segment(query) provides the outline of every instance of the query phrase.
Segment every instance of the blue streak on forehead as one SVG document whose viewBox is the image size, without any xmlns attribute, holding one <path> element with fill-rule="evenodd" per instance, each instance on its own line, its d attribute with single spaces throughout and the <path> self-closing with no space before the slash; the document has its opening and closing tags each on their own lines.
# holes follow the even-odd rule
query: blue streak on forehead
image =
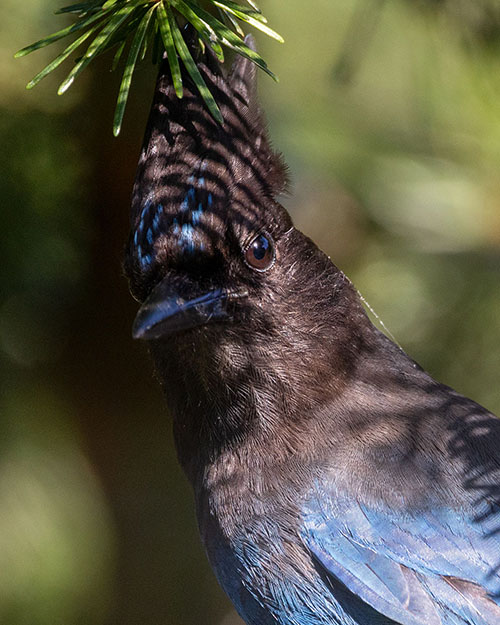
<svg viewBox="0 0 500 625">
<path fill-rule="evenodd" d="M 204 247 L 202 243 L 196 241 L 197 228 L 201 222 L 204 209 L 203 202 L 199 201 L 198 194 L 198 190 L 205 188 L 205 178 L 202 174 L 198 177 L 193 175 L 188 178 L 189 187 L 186 194 L 181 203 L 180 210 L 182 227 L 177 219 L 173 219 L 173 234 L 178 236 L 179 246 L 185 251 L 192 253 L 197 249 L 203 250 Z M 213 197 L 211 192 L 207 197 L 207 206 L 211 207 L 213 203 Z M 204 169 L 203 164 L 201 169 Z"/>
<path fill-rule="evenodd" d="M 143 246 L 139 245 L 137 247 L 137 255 L 140 263 L 143 268 L 144 269 L 145 269 L 150 265 L 152 261 L 152 257 L 150 253 L 143 252 L 142 247 Z"/>
<path fill-rule="evenodd" d="M 152 226 L 154 231 L 158 232 L 160 224 L 161 216 L 163 212 L 163 207 L 161 204 L 157 206 L 157 209 L 154 217 L 153 220 Z"/>
<path fill-rule="evenodd" d="M 145 270 L 152 264 L 154 257 L 154 243 L 155 239 L 161 231 L 161 224 L 163 213 L 163 207 L 160 203 L 154 207 L 152 201 L 148 198 L 140 214 L 140 218 L 133 236 L 133 244 L 135 248 L 136 256 L 143 270 Z"/>
<path fill-rule="evenodd" d="M 191 220 L 193 224 L 195 226 L 199 224 L 203 213 L 203 207 L 201 203 L 199 203 L 197 210 L 191 212 Z"/>
<path fill-rule="evenodd" d="M 191 253 L 195 251 L 196 246 L 195 241 L 195 230 L 192 224 L 186 223 L 182 225 L 179 240 L 180 243 L 185 250 Z"/>
<path fill-rule="evenodd" d="M 190 187 L 190 188 L 187 194 L 187 199 L 189 207 L 190 207 L 195 203 L 196 199 L 196 191 L 194 187 Z"/>
<path fill-rule="evenodd" d="M 141 213 L 140 222 L 139 220 L 138 230 L 141 231 L 144 227 L 144 223 L 147 216 L 148 215 L 151 204 L 149 200 L 144 207 Z"/>
<path fill-rule="evenodd" d="M 213 196 L 211 192 L 206 192 L 205 185 L 206 181 L 204 173 L 205 166 L 203 162 L 198 170 L 198 175 L 194 174 L 187 178 L 188 188 L 180 204 L 178 213 L 171 223 L 171 233 L 177 240 L 177 245 L 184 252 L 193 253 L 197 250 L 203 250 L 204 246 L 197 238 L 204 211 L 213 207 Z M 162 204 L 156 204 L 151 195 L 145 203 L 140 213 L 138 222 L 133 237 L 133 245 L 136 257 L 142 269 L 147 270 L 153 262 L 156 256 L 155 247 L 155 241 L 162 233 L 166 235 L 168 231 L 168 225 L 164 223 L 165 215 Z"/>
</svg>

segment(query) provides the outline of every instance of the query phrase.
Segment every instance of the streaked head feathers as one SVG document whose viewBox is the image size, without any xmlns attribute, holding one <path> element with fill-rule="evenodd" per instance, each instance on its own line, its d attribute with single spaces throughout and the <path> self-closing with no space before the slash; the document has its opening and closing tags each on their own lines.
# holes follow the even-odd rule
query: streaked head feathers
<svg viewBox="0 0 500 625">
<path fill-rule="evenodd" d="M 282 219 L 285 211 L 273 198 L 285 190 L 287 183 L 286 170 L 279 155 L 270 148 L 265 123 L 256 99 L 256 67 L 248 60 L 238 56 L 228 76 L 211 53 L 207 52 L 198 66 L 221 111 L 224 121 L 222 126 L 213 119 L 194 85 L 186 78 L 183 98 L 178 100 L 173 87 L 167 63 L 162 64 L 133 190 L 129 247 L 125 266 L 134 296 L 142 300 L 161 277 L 165 266 L 185 262 L 193 263 L 193 255 L 207 260 L 224 253 L 232 240 L 239 241 L 252 234 L 264 205 L 269 214 L 265 219 L 273 219 L 273 211 Z M 248 37 L 247 44 L 253 46 L 253 41 Z"/>
</svg>

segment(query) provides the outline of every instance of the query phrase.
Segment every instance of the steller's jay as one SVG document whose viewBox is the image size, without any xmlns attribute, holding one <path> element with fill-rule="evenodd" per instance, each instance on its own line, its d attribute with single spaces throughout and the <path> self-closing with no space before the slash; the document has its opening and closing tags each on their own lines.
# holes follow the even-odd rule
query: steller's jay
<svg viewBox="0 0 500 625">
<path fill-rule="evenodd" d="M 142 303 L 134 324 L 133 336 L 147 340 L 172 414 L 178 457 L 194 489 L 200 533 L 215 574 L 247 625 L 500 625 L 500 422 L 484 408 L 434 380 L 370 322 L 350 281 L 311 240 L 294 228 L 288 212 L 274 199 L 286 188 L 287 175 L 280 157 L 271 149 L 255 94 L 255 66 L 239 57 L 227 78 L 213 57 L 205 52 L 198 67 L 222 111 L 223 126 L 212 119 L 194 85 L 187 81 L 183 100 L 177 100 L 166 65 L 161 69 L 133 193 L 131 234 L 124 264 L 132 293 Z"/>
</svg>

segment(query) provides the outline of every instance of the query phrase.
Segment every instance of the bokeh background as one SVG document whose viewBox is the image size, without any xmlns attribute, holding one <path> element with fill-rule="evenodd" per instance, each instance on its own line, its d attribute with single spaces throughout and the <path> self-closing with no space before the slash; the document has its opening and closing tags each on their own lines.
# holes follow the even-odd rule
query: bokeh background
<svg viewBox="0 0 500 625">
<path fill-rule="evenodd" d="M 50 48 L 14 62 L 14 51 L 63 26 L 66 18 L 51 14 L 60 4 L 55 0 L 2 0 L 0 28 L 0 196 L 2 205 L 0 237 L 0 621 L 4 625 L 235 625 L 240 622 L 212 576 L 198 540 L 190 489 L 176 464 L 168 415 L 143 344 L 132 343 L 130 329 L 136 308 L 121 272 L 122 249 L 127 236 L 129 199 L 156 72 L 145 62 L 136 78 L 120 139 L 112 138 L 111 127 L 118 77 L 111 74 L 104 58 L 61 98 L 54 94 L 67 66 L 29 93 L 23 85 L 55 55 Z M 401 345 L 436 377 L 500 414 L 500 6 L 497 0 L 289 0 L 285 3 L 261 1 L 271 23 L 287 40 L 283 46 L 259 37 L 260 50 L 281 79 L 279 86 L 262 74 L 259 87 L 275 145 L 282 150 L 291 169 L 294 193 L 283 200 L 301 229 L 310 234 L 349 276 Z"/>
</svg>

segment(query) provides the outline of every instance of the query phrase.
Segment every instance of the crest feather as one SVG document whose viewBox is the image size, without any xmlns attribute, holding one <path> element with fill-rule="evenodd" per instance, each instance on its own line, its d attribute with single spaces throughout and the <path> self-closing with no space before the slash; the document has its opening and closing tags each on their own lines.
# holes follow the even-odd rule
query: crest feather
<svg viewBox="0 0 500 625">
<path fill-rule="evenodd" d="M 201 249 L 203 232 L 214 219 L 224 225 L 237 217 L 241 222 L 244 213 L 251 210 L 255 220 L 260 211 L 266 211 L 270 201 L 275 204 L 275 197 L 287 188 L 286 168 L 279 155 L 271 148 L 264 119 L 257 98 L 256 77 L 257 69 L 252 62 L 238 55 L 228 76 L 214 54 L 208 47 L 196 65 L 218 105 L 224 121 L 222 126 L 212 117 L 196 87 L 187 74 L 183 74 L 184 96 L 180 100 L 175 92 L 167 59 L 163 61 L 160 68 L 133 189 L 131 213 L 131 234 L 125 262 L 125 270 L 132 286 L 151 282 L 158 271 L 164 245 L 175 237 L 181 250 Z M 255 44 L 250 36 L 244 42 L 254 50 Z M 138 287 L 132 289 L 139 299 L 144 295 Z"/>
<path fill-rule="evenodd" d="M 168 62 L 164 60 L 160 69 L 133 190 L 131 219 L 134 224 L 148 201 L 164 200 L 168 192 L 164 184 L 169 182 L 168 171 L 180 163 L 185 163 L 187 176 L 200 159 L 212 154 L 215 160 L 225 160 L 230 174 L 235 181 L 246 177 L 248 184 L 261 186 L 266 195 L 273 197 L 285 191 L 287 184 L 286 168 L 279 155 L 272 150 L 269 141 L 265 122 L 257 100 L 256 76 L 257 68 L 251 61 L 238 55 L 227 78 L 221 65 L 208 48 L 204 58 L 198 64 L 199 70 L 220 108 L 224 121 L 222 127 L 212 118 L 195 86 L 187 75 L 183 75 L 184 97 L 178 100 L 173 87 Z M 250 35 L 244 40 L 248 46 L 255 50 L 255 42 Z M 225 159 L 218 159 L 224 153 Z"/>
</svg>

